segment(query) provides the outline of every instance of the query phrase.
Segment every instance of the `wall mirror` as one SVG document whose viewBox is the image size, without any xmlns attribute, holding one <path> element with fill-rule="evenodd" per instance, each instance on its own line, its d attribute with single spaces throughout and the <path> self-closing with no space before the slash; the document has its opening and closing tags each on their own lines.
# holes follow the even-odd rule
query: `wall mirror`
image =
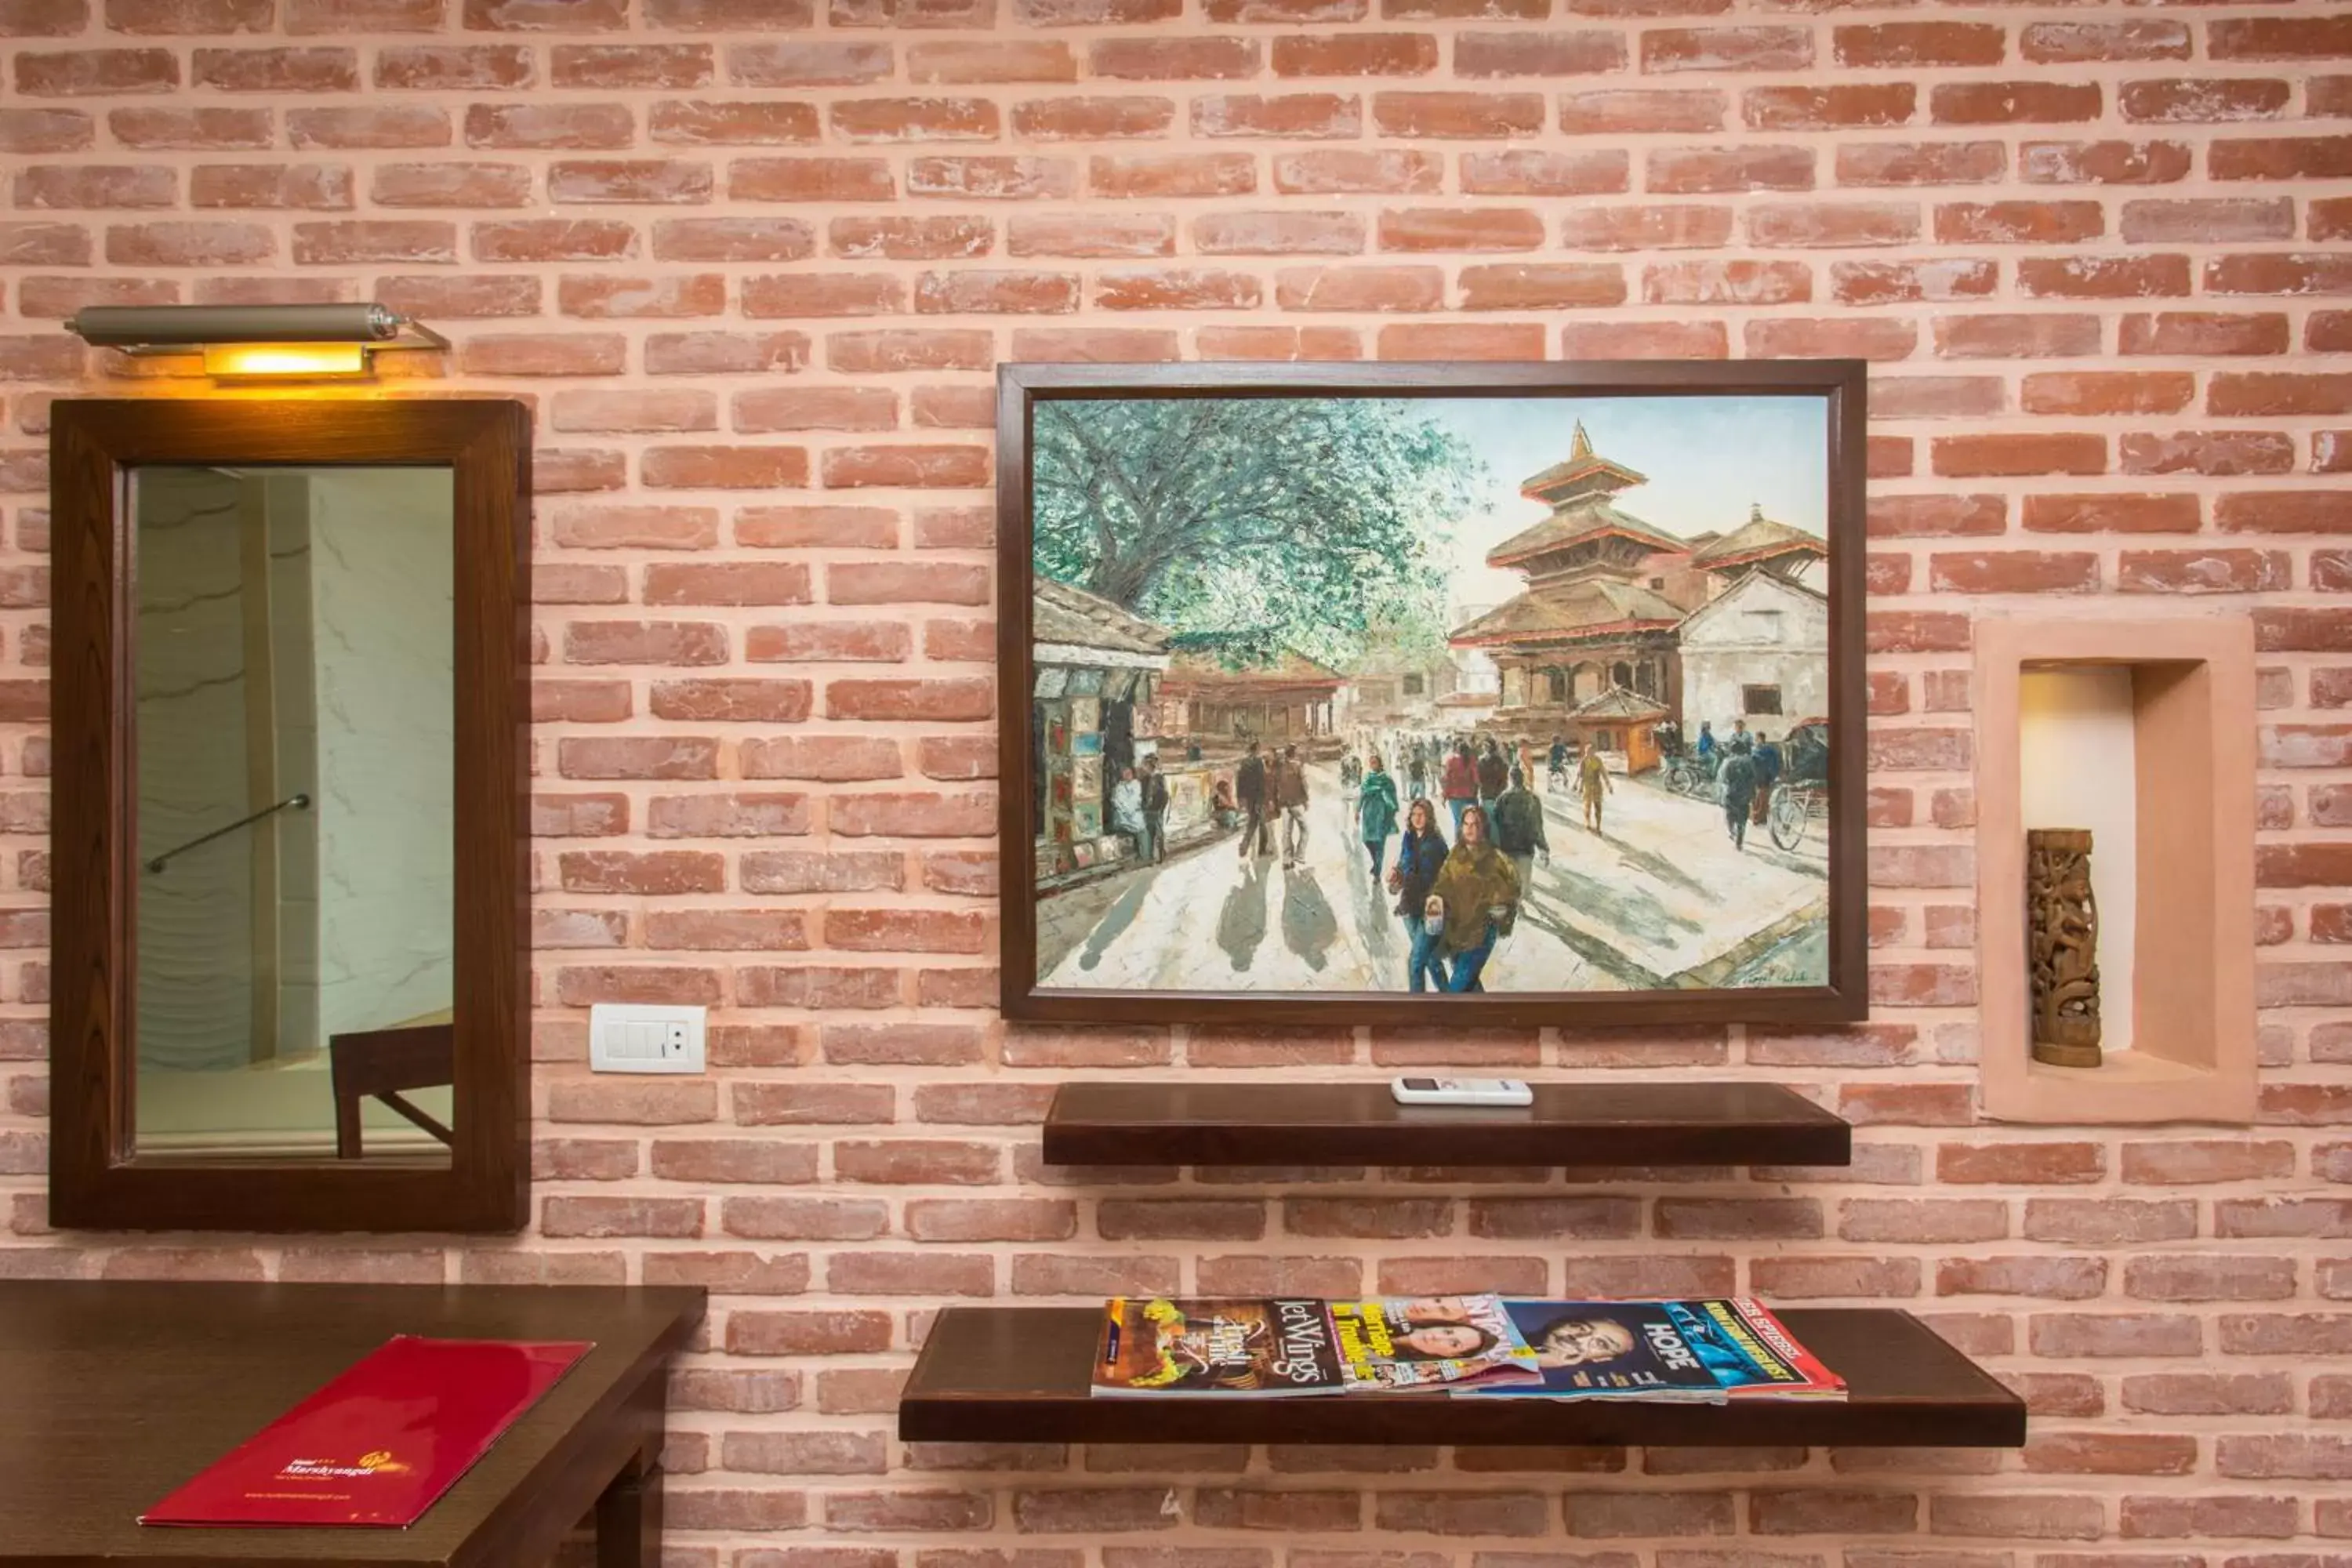
<svg viewBox="0 0 2352 1568">
<path fill-rule="evenodd" d="M 53 423 L 57 765 L 51 1217 L 60 1226 L 278 1230 L 499 1230 L 527 1219 L 528 1118 L 523 805 L 527 704 L 527 413 L 506 400 L 373 401 L 63 401 Z"/>
</svg>

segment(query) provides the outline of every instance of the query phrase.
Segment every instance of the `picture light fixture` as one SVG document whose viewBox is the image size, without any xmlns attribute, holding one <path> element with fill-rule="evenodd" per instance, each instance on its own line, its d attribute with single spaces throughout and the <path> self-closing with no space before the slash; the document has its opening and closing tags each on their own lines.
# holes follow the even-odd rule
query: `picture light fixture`
<svg viewBox="0 0 2352 1568">
<path fill-rule="evenodd" d="M 67 328 L 93 346 L 110 347 L 138 356 L 201 353 L 207 374 L 227 377 L 363 375 L 369 372 L 369 355 L 382 349 L 446 349 L 447 340 L 410 318 L 373 301 L 209 306 L 96 306 L 84 308 L 67 321 Z"/>
</svg>

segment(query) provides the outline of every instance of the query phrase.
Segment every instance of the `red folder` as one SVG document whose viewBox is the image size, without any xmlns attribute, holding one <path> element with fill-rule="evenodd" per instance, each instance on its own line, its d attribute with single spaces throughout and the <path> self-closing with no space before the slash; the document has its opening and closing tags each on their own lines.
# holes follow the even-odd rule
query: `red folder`
<svg viewBox="0 0 2352 1568">
<path fill-rule="evenodd" d="M 593 1344 L 431 1339 L 401 1334 L 393 1338 L 139 1517 L 142 1524 L 204 1526 L 409 1526 L 424 1514 Z"/>
</svg>

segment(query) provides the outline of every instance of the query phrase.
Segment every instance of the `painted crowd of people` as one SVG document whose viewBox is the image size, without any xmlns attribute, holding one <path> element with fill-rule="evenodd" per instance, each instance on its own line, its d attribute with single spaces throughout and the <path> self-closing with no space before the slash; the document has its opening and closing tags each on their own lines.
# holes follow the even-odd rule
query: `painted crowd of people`
<svg viewBox="0 0 2352 1568">
<path fill-rule="evenodd" d="M 1499 944 L 1512 933 L 1533 890 L 1536 866 L 1551 858 L 1542 791 L 1573 796 L 1585 831 L 1603 834 L 1606 802 L 1618 787 L 1601 752 L 1555 735 L 1548 747 L 1530 742 L 1392 731 L 1360 735 L 1339 762 L 1340 806 L 1363 848 L 1374 889 L 1385 889 L 1408 940 L 1406 984 L 1411 992 L 1476 993 Z M 1220 827 L 1239 830 L 1238 856 L 1244 863 L 1278 853 L 1285 869 L 1306 864 L 1310 785 L 1307 763 L 1296 744 L 1268 744 L 1251 739 L 1230 775 L 1213 780 L 1210 810 Z M 1781 747 L 1736 720 L 1727 739 L 1703 722 L 1691 750 L 1718 785 L 1727 834 L 1744 850 L 1748 826 L 1764 822 L 1770 792 L 1783 766 Z M 1154 757 L 1123 770 L 1109 796 L 1114 829 L 1133 836 L 1142 865 L 1163 862 L 1170 791 Z M 1668 755 L 1681 751 L 1682 738 L 1662 726 L 1657 739 Z"/>
<path fill-rule="evenodd" d="M 1718 742 L 1709 722 L 1703 721 L 1693 750 L 1703 767 L 1711 770 L 1719 791 L 1727 834 L 1735 847 L 1745 852 L 1748 827 L 1766 823 L 1770 795 L 1783 770 L 1783 749 L 1766 732 L 1750 734 L 1743 719 L 1733 721 L 1731 735 Z"/>
<path fill-rule="evenodd" d="M 1532 785 L 1540 763 L 1555 788 L 1573 773 L 1589 803 L 1587 822 L 1598 832 L 1600 798 L 1612 787 L 1597 755 L 1573 763 L 1566 741 L 1558 738 L 1547 752 L 1526 742 L 1507 752 L 1497 738 L 1387 736 L 1403 777 L 1402 786 L 1379 745 L 1342 758 L 1340 777 L 1374 881 L 1387 889 L 1408 939 L 1408 990 L 1460 994 L 1484 991 L 1481 976 L 1501 941 L 1511 933 L 1532 889 L 1535 865 L 1551 856 L 1544 805 Z M 1397 839 L 1394 863 L 1387 859 L 1391 837 Z"/>
</svg>

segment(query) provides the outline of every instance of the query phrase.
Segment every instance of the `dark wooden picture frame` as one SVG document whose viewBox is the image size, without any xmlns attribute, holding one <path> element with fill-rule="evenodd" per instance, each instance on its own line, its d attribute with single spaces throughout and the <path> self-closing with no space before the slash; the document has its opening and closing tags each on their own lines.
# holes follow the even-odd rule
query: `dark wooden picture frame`
<svg viewBox="0 0 2352 1568">
<path fill-rule="evenodd" d="M 529 1220 L 530 1054 L 528 1041 L 529 410 L 510 399 L 192 399 L 62 400 L 53 406 L 51 446 L 55 592 L 52 1060 L 49 1221 L 59 1227 L 269 1231 L 515 1232 Z M 454 1140 L 446 1163 L 140 1155 L 134 1145 L 135 740 L 131 731 L 131 471 L 142 465 L 446 467 L 453 470 L 455 637 Z"/>
<path fill-rule="evenodd" d="M 1049 1022 L 1314 1025 L 1640 1026 L 1751 1022 L 1804 1026 L 1852 1021 L 1867 1016 L 1864 756 L 1865 364 L 1858 360 L 1817 361 L 1263 364 L 1013 364 L 1000 367 L 998 381 L 1000 840 L 1003 874 L 1001 1005 L 1007 1018 Z M 1032 710 L 1036 688 L 1034 493 L 1037 406 L 1055 400 L 1311 398 L 1327 395 L 1420 399 L 1798 396 L 1823 400 L 1826 435 L 1828 690 L 1826 984 L 1733 988 L 1431 994 L 1382 991 L 1138 991 L 1038 984 L 1040 899 L 1034 872 L 1041 820 L 1034 797 L 1039 782 Z"/>
</svg>

